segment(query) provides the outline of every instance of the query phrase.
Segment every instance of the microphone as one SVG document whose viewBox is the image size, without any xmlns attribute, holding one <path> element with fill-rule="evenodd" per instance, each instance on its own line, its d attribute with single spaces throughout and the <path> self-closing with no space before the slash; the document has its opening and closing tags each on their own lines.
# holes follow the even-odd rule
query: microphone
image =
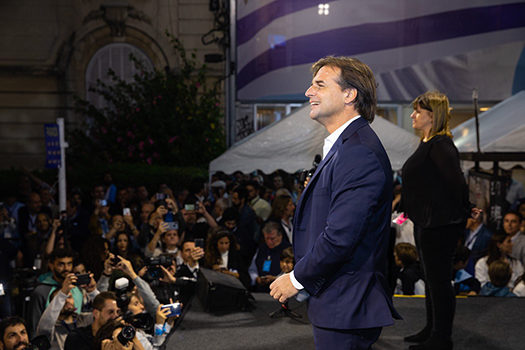
<svg viewBox="0 0 525 350">
<path fill-rule="evenodd" d="M 316 169 L 321 161 L 322 161 L 322 158 L 320 154 L 316 154 L 314 158 L 314 160 L 312 164 L 314 169 Z M 315 173 L 315 170 L 314 171 Z"/>
</svg>

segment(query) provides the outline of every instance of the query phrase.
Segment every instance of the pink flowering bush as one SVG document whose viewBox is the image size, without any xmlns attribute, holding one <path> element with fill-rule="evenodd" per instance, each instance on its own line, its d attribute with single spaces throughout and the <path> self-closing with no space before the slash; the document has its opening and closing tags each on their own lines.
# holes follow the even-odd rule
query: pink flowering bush
<svg viewBox="0 0 525 350">
<path fill-rule="evenodd" d="M 106 108 L 97 108 L 89 102 L 80 98 L 76 98 L 76 110 L 84 116 L 86 122 L 82 128 L 73 132 L 70 141 L 69 155 L 73 160 L 86 161 L 103 161 L 111 163 L 137 163 L 202 167 L 225 150 L 224 137 L 222 126 L 223 115 L 220 105 L 219 82 L 212 84 L 206 80 L 207 67 L 197 62 L 194 52 L 189 57 L 178 39 L 168 35 L 179 58 L 180 66 L 173 71 L 159 70 L 147 71 L 137 59 L 130 57 L 140 73 L 135 76 L 132 82 L 123 81 L 112 71 L 107 72 L 113 81 L 109 85 L 99 81 L 93 91 L 103 96 L 107 103 Z"/>
</svg>

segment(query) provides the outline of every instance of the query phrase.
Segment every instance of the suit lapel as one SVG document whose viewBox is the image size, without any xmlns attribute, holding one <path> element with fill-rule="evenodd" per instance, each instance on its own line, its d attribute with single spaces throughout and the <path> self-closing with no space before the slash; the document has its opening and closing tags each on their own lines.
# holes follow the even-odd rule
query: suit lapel
<svg viewBox="0 0 525 350">
<path fill-rule="evenodd" d="M 311 191 L 320 173 L 326 165 L 331 159 L 338 150 L 340 146 L 347 139 L 360 128 L 368 124 L 368 123 L 362 116 L 351 123 L 343 132 L 336 141 L 326 156 L 321 162 L 317 168 L 314 174 L 310 180 L 307 186 L 303 192 L 299 201 L 297 205 L 297 209 L 294 216 L 294 223 L 298 223 L 299 214 L 302 210 L 305 200 Z"/>
</svg>

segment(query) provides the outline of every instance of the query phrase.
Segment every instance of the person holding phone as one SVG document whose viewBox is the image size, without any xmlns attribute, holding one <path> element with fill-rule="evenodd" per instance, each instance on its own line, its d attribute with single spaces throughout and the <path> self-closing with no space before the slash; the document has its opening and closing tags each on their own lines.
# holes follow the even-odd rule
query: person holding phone
<svg viewBox="0 0 525 350">
<path fill-rule="evenodd" d="M 147 246 L 145 250 L 145 257 L 154 257 L 158 256 L 162 254 L 167 254 L 172 255 L 177 265 L 182 264 L 183 260 L 180 253 L 179 246 L 180 239 L 179 234 L 178 225 L 174 227 L 170 227 L 169 223 L 161 221 L 157 230 L 154 236 Z M 161 247 L 158 246 L 158 242 L 161 242 Z"/>
<path fill-rule="evenodd" d="M 91 302 L 100 293 L 96 288 L 96 284 L 92 274 L 85 274 L 79 275 L 72 273 L 68 273 L 61 287 L 54 290 L 49 297 L 50 302 L 41 316 L 36 329 L 35 336 L 45 335 L 50 341 L 51 345 L 51 349 L 64 349 L 65 341 L 71 330 L 77 327 L 84 327 L 90 325 L 93 321 L 92 312 L 83 312 L 77 313 L 77 309 L 75 305 L 75 301 L 71 292 L 74 287 L 79 286 L 86 290 L 87 301 Z M 87 279 L 83 280 L 85 276 Z"/>
</svg>

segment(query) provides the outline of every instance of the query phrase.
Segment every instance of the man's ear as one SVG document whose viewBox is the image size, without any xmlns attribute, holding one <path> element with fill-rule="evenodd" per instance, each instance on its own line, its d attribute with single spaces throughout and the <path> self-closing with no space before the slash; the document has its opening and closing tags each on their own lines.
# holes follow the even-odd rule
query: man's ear
<svg viewBox="0 0 525 350">
<path fill-rule="evenodd" d="M 344 90 L 345 95 L 344 99 L 346 104 L 348 104 L 352 103 L 356 100 L 357 96 L 357 90 L 354 88 L 348 88 Z"/>
<path fill-rule="evenodd" d="M 93 309 L 93 319 L 98 319 L 100 316 L 100 310 L 96 309 Z"/>
</svg>

